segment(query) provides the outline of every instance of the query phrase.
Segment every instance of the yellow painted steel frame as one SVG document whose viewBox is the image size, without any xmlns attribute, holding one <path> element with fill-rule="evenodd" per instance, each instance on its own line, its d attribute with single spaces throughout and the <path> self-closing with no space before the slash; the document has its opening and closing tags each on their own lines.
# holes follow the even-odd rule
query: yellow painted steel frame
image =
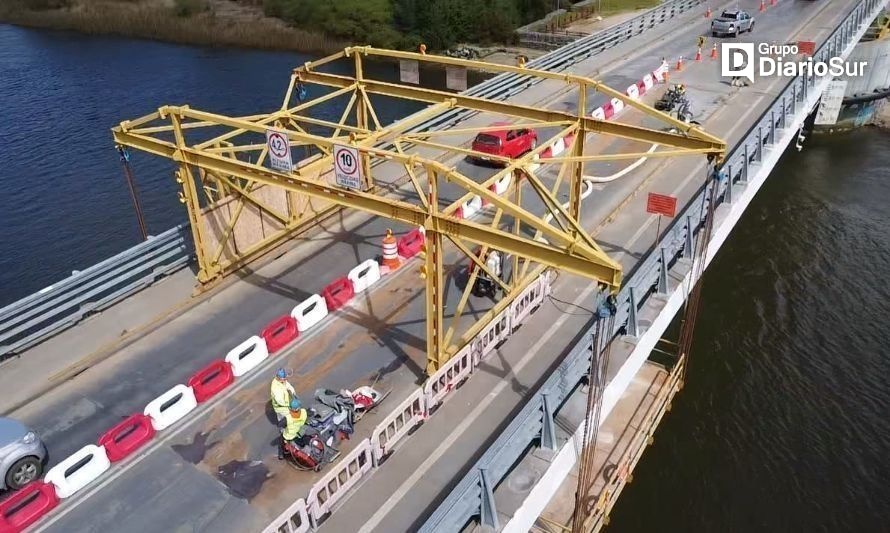
<svg viewBox="0 0 890 533">
<path fill-rule="evenodd" d="M 273 112 L 242 117 L 230 117 L 179 106 L 163 106 L 156 112 L 114 127 L 115 142 L 176 161 L 176 180 L 181 186 L 180 199 L 187 207 L 199 267 L 198 280 L 205 283 L 224 276 L 335 210 L 346 208 L 424 228 L 426 237 L 423 276 L 426 280 L 427 342 L 427 372 L 435 371 L 521 293 L 548 266 L 590 278 L 616 291 L 621 281 L 621 266 L 609 257 L 579 223 L 584 162 L 619 159 L 704 154 L 719 161 L 724 155 L 726 143 L 695 126 L 680 122 L 592 79 L 574 75 L 405 52 L 355 47 L 294 69 L 281 108 Z M 380 57 L 470 68 L 494 73 L 503 72 L 563 82 L 578 90 L 578 114 L 369 79 L 362 70 L 364 57 Z M 451 136 L 518 127 L 538 130 L 547 127 L 560 130 L 524 155 L 513 160 L 494 156 L 505 167 L 480 184 L 451 167 L 456 156 L 489 156 L 442 139 Z M 663 121 L 679 134 L 593 119 L 584 113 L 591 89 L 624 101 L 627 105 Z M 445 241 L 475 264 L 448 329 L 443 328 Z M 519 119 L 514 125 L 417 132 L 406 131 L 455 107 Z M 457 344 L 452 343 L 478 273 L 483 272 L 504 290 L 504 298 L 461 334 Z M 266 168 L 267 148 L 259 139 L 270 127 L 285 134 L 293 146 L 315 151 L 288 173 Z M 332 146 L 349 145 L 359 150 L 365 178 L 361 191 L 338 186 L 329 177 L 333 170 Z M 225 251 L 247 204 L 277 224 L 278 230 L 245 248 Z M 672 147 L 666 152 L 584 155 L 584 142 L 590 132 Z M 428 102 L 430 107 L 383 128 L 368 95 L 380 95 Z M 389 188 L 410 184 L 416 196 L 404 200 L 388 196 L 373 178 L 375 163 L 399 164 L 405 172 Z M 492 204 L 494 211 L 490 222 L 479 222 L 456 216 L 461 206 L 474 198 Z M 512 255 L 513 275 L 506 281 L 489 270 L 485 260 L 491 249 Z M 207 211 L 234 200 L 229 219 L 215 236 L 208 235 L 204 218 Z M 306 115 L 319 103 L 348 99 L 338 123 Z M 305 82 L 333 87 L 332 92 L 308 102 L 291 102 Z M 548 190 L 531 169 L 537 164 L 562 165 L 555 185 Z M 564 157 L 538 160 L 549 145 L 572 134 L 575 138 Z M 532 195 L 539 198 L 548 211 L 542 217 L 522 207 L 524 183 Z M 462 189 L 463 196 L 440 208 L 439 188 L 445 181 Z M 351 60 L 354 77 L 328 73 L 318 69 L 338 60 Z M 286 212 L 256 192 L 266 186 L 285 192 Z M 559 185 L 567 174 L 571 200 L 565 208 L 558 199 Z M 510 194 L 496 195 L 491 186 L 511 175 Z M 327 205 L 307 215 L 304 211 L 312 199 Z"/>
</svg>

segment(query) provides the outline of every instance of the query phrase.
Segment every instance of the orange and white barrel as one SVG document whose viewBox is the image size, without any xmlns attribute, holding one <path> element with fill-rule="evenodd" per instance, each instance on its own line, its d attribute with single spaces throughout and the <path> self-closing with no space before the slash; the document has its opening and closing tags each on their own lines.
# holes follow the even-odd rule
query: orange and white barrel
<svg viewBox="0 0 890 533">
<path fill-rule="evenodd" d="M 394 236 L 391 229 L 387 229 L 386 235 L 383 240 L 383 265 L 389 268 L 390 271 L 397 269 L 400 265 L 400 260 L 398 255 L 397 240 Z"/>
</svg>

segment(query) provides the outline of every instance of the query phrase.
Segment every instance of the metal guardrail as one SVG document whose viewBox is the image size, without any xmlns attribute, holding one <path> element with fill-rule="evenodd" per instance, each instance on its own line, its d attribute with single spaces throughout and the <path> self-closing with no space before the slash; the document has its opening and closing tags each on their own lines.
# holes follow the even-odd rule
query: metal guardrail
<svg viewBox="0 0 890 533">
<path fill-rule="evenodd" d="M 720 181 L 711 180 L 702 187 L 668 229 L 657 245 L 629 275 L 618 295 L 614 335 L 624 332 L 630 335 L 637 335 L 636 313 L 650 296 L 666 289 L 666 277 L 668 269 L 691 248 L 692 241 L 704 225 L 705 200 L 710 194 L 710 187 L 718 186 L 717 204 L 732 203 L 732 188 L 728 184 L 745 185 L 751 168 L 762 160 L 764 146 L 774 143 L 777 130 L 784 128 L 797 112 L 811 113 L 811 109 L 802 108 L 815 85 L 816 77 L 801 76 L 791 80 L 773 104 L 735 147 L 720 170 L 724 176 Z M 461 531 L 473 517 L 479 517 L 483 525 L 494 526 L 497 520 L 493 500 L 493 489 L 506 476 L 532 443 L 542 438 L 555 410 L 559 408 L 587 373 L 593 351 L 592 339 L 597 327 L 594 323 L 584 335 L 585 340 L 574 346 L 559 366 L 426 521 L 420 530 L 424 533 Z M 814 60 L 826 61 L 848 46 L 863 24 L 868 24 L 887 0 L 862 0 L 849 12 L 847 17 L 814 55 Z"/>
<path fill-rule="evenodd" d="M 44 339 L 74 325 L 87 316 L 103 309 L 133 293 L 153 283 L 159 278 L 180 268 L 188 262 L 191 254 L 186 238 L 187 225 L 180 225 L 89 268 L 79 272 L 40 291 L 0 309 L 0 361 L 30 347 Z"/>
<path fill-rule="evenodd" d="M 557 72 L 564 71 L 580 62 L 603 52 L 688 11 L 697 6 L 703 4 L 705 0 L 669 0 L 650 10 L 624 22 L 577 40 L 559 49 L 548 53 L 527 63 L 527 67 Z M 498 100 L 505 100 L 541 81 L 540 78 L 504 73 L 489 79 L 463 92 L 462 94 Z M 470 110 L 453 110 L 441 114 L 410 129 L 411 133 L 437 128 L 449 127 L 478 113 Z"/>
</svg>

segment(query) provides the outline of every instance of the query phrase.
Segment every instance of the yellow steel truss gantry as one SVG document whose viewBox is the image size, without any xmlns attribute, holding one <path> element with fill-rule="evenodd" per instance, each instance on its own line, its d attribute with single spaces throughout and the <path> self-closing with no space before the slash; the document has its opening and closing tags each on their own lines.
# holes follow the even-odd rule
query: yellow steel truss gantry
<svg viewBox="0 0 890 533">
<path fill-rule="evenodd" d="M 424 228 L 427 245 L 425 257 L 428 373 L 435 370 L 500 312 L 547 266 L 584 276 L 615 289 L 621 282 L 621 266 L 606 254 L 579 222 L 584 163 L 594 161 L 701 154 L 717 160 L 723 158 L 726 143 L 694 126 L 669 117 L 588 77 L 437 56 L 364 47 L 353 47 L 294 69 L 281 108 L 273 112 L 241 117 L 231 117 L 181 106 L 162 106 L 154 113 L 122 123 L 112 130 L 116 143 L 176 161 L 176 180 L 181 186 L 180 199 L 187 208 L 202 284 L 219 279 L 334 212 L 346 208 Z M 562 111 L 371 79 L 364 74 L 364 58 L 396 59 L 497 73 L 509 72 L 541 80 L 554 80 L 577 93 L 577 113 Z M 456 157 L 482 155 L 460 144 L 447 141 L 490 130 L 519 127 L 558 130 L 523 156 L 510 160 L 494 157 L 505 166 L 481 183 L 461 173 L 451 163 Z M 446 240 L 476 264 L 448 329 L 443 328 L 443 272 Z M 590 91 L 598 91 L 667 124 L 672 130 L 665 131 L 594 119 L 584 113 Z M 481 269 L 506 291 L 504 298 L 452 343 L 476 276 Z M 464 109 L 522 121 L 508 126 L 461 127 L 448 130 L 408 132 L 413 128 L 451 109 Z M 314 152 L 288 173 L 267 168 L 267 149 L 262 137 L 270 127 L 286 135 L 294 149 Z M 359 150 L 366 179 L 360 190 L 340 187 L 332 179 L 334 145 L 348 145 Z M 585 154 L 585 138 L 594 133 L 671 148 L 647 153 Z M 431 104 L 421 111 L 385 127 L 380 123 L 370 95 L 408 99 Z M 264 217 L 262 235 L 245 246 L 233 246 L 234 235 L 245 212 L 258 212 Z M 513 277 L 506 281 L 488 270 L 484 259 L 490 248 L 513 255 Z M 494 206 L 493 216 L 484 223 L 456 216 L 461 206 L 477 197 Z M 311 115 L 319 104 L 348 99 L 337 123 Z M 566 157 L 538 159 L 551 143 L 570 135 L 575 137 Z M 293 101 L 305 83 L 331 87 L 329 93 L 308 102 Z M 560 165 L 555 183 L 548 187 L 532 169 L 539 164 Z M 395 181 L 380 183 L 373 178 L 384 165 L 397 165 L 402 175 Z M 443 206 L 439 190 L 445 182 L 458 187 L 463 193 Z M 539 198 L 547 211 L 537 215 L 524 206 L 523 193 Z M 352 76 L 327 72 L 327 65 L 350 60 Z M 508 176 L 512 178 L 510 194 L 496 195 L 489 187 Z M 567 208 L 557 198 L 563 182 L 570 188 Z M 409 195 L 394 196 L 391 189 L 410 184 Z M 270 191 L 278 191 L 286 201 L 271 200 Z"/>
</svg>

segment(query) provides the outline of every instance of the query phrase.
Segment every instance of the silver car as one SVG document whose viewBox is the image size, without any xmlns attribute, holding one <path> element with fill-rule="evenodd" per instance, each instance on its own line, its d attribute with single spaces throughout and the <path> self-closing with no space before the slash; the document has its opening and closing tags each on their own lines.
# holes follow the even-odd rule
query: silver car
<svg viewBox="0 0 890 533">
<path fill-rule="evenodd" d="M 0 471 L 3 475 L 1 488 L 17 490 L 41 476 L 47 455 L 46 447 L 36 433 L 20 422 L 12 419 L 0 417 Z"/>
<path fill-rule="evenodd" d="M 754 20 L 747 12 L 740 10 L 726 10 L 720 16 L 713 20 L 711 27 L 712 36 L 716 37 L 720 35 L 731 35 L 737 37 L 741 33 L 746 31 L 751 32 L 754 28 Z"/>
</svg>

